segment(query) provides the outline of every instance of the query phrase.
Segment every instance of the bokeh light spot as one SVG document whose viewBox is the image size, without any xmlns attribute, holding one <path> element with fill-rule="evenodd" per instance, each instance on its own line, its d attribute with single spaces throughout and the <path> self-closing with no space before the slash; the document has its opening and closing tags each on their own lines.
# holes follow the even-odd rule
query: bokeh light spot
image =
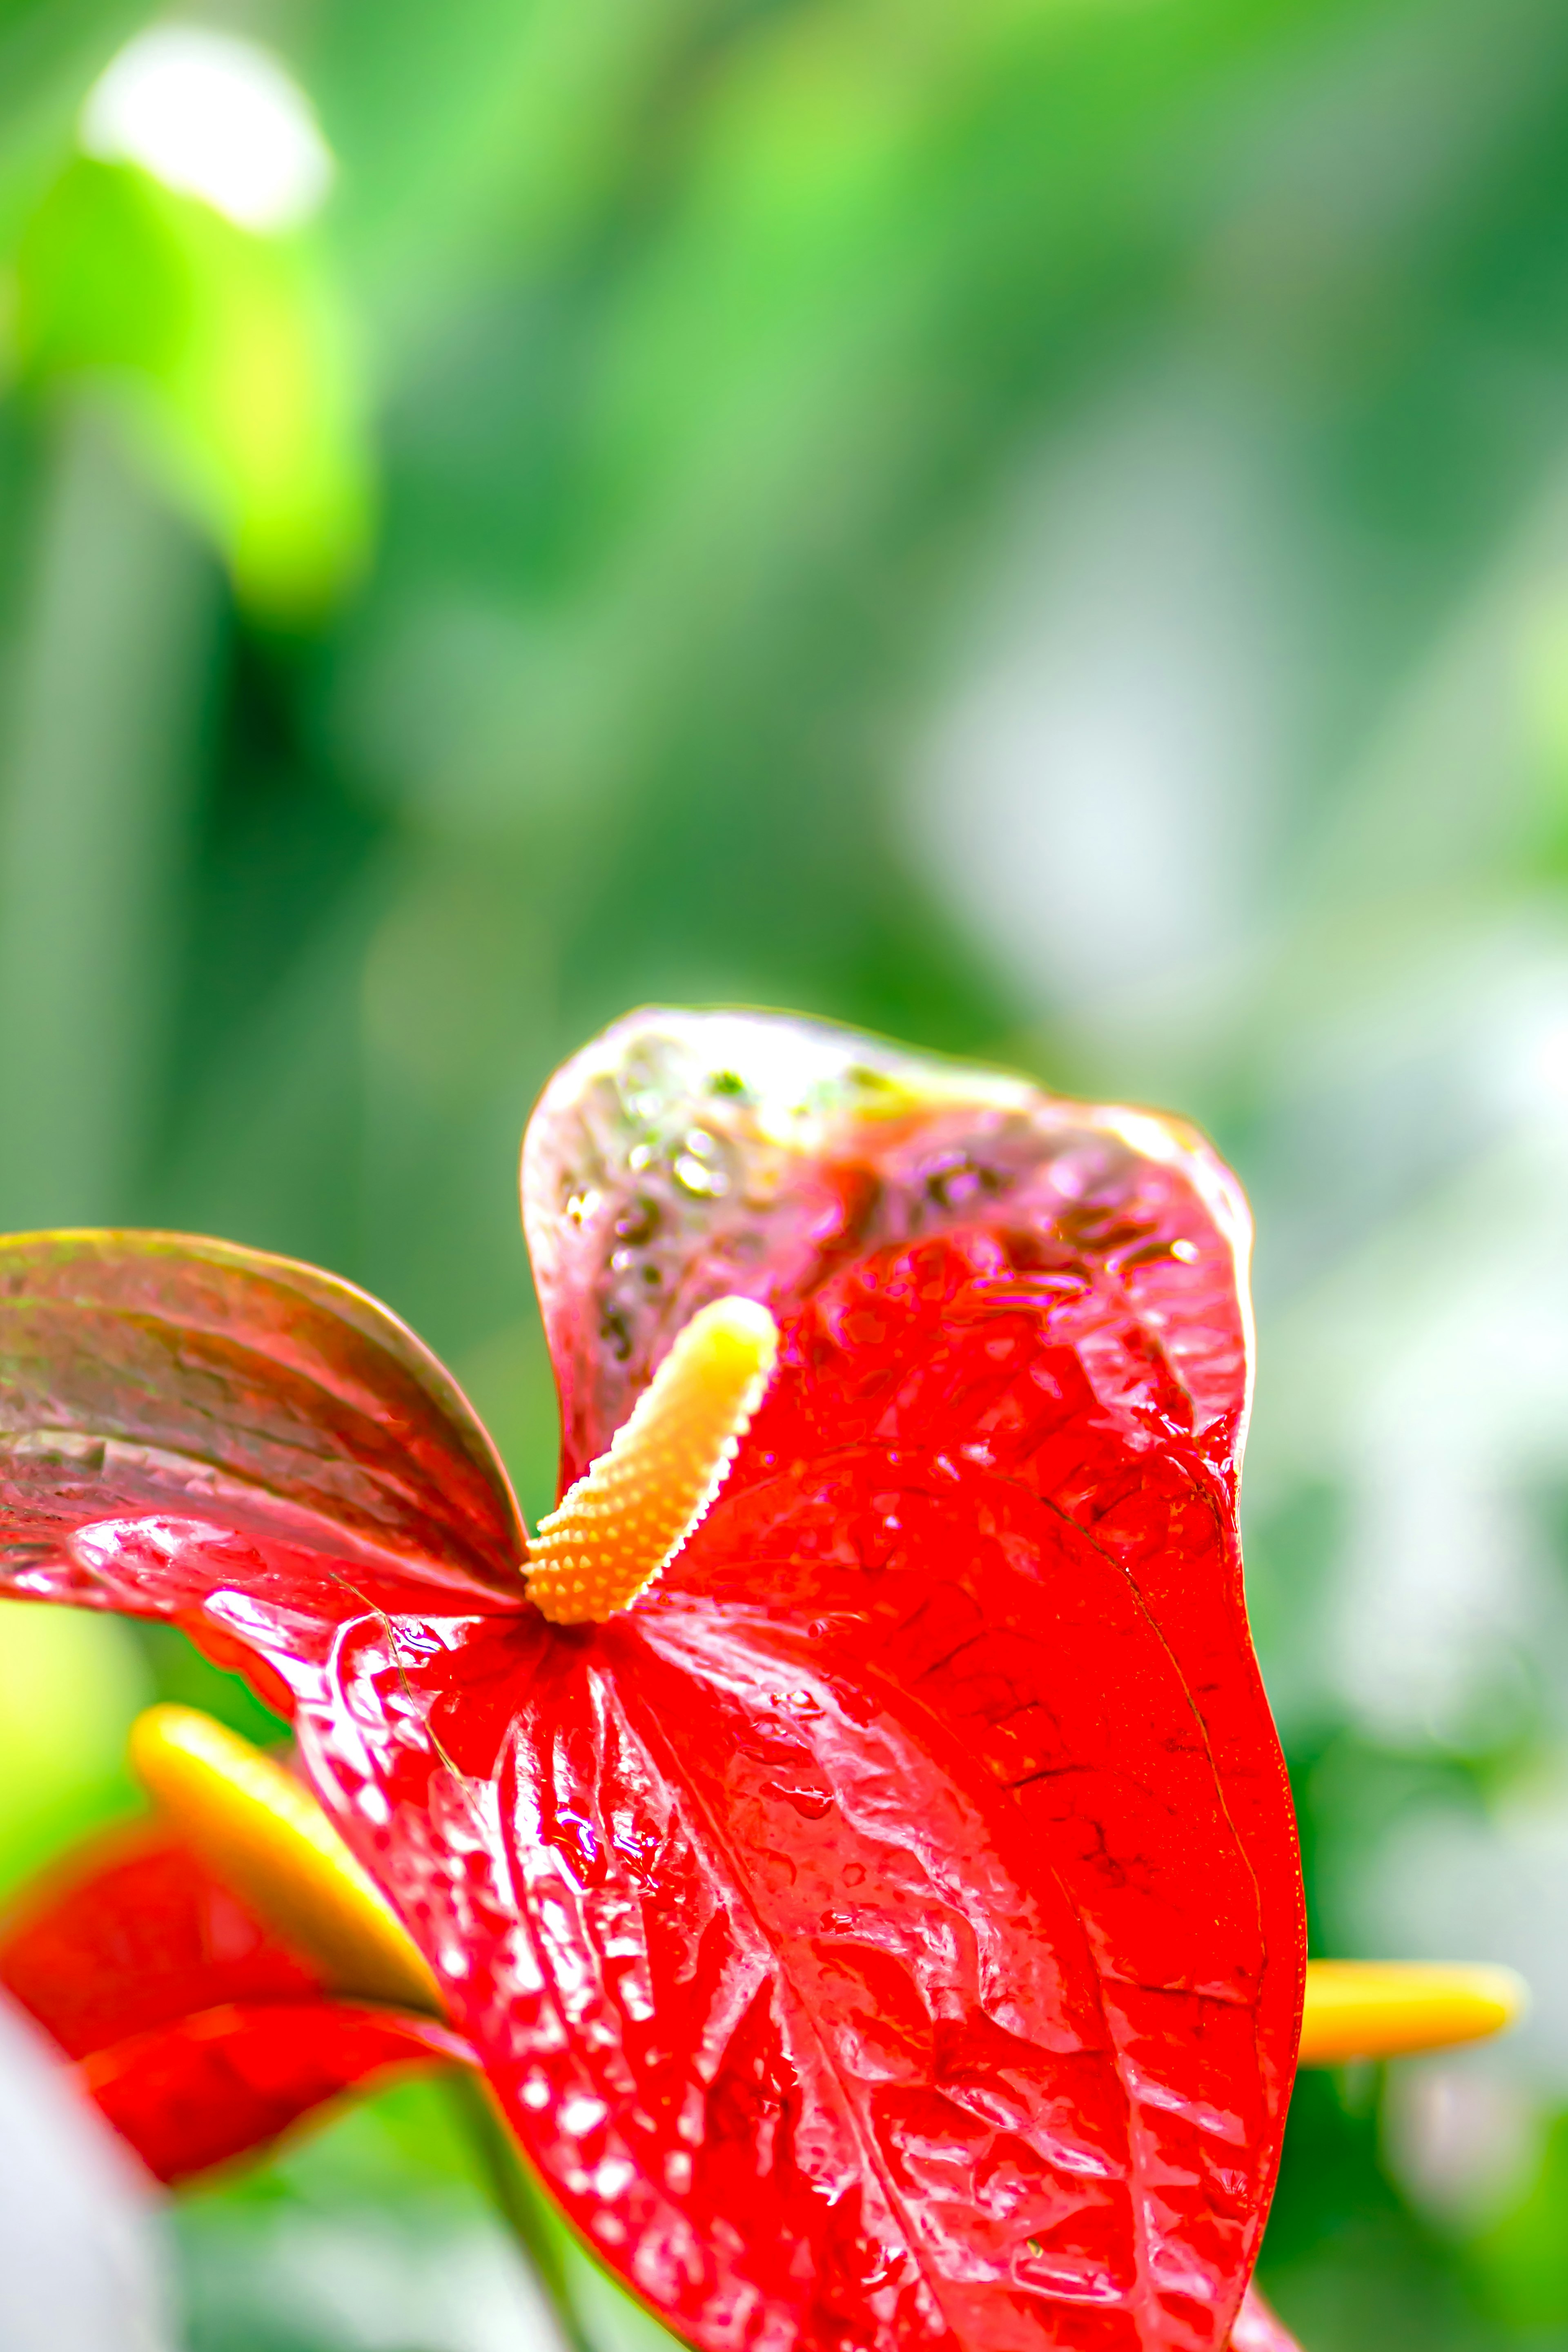
<svg viewBox="0 0 1568 2352">
<path fill-rule="evenodd" d="M 308 99 L 273 55 L 246 39 L 198 27 L 167 26 L 141 33 L 120 51 L 91 90 L 84 107 L 79 134 L 86 152 L 105 160 L 135 162 L 172 188 L 200 198 L 242 227 L 267 234 L 297 226 L 320 208 L 336 168 Z"/>
</svg>

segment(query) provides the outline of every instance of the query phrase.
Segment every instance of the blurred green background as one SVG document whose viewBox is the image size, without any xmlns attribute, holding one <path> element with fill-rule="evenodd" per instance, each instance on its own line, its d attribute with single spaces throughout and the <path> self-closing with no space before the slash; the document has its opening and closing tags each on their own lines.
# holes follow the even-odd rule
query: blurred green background
<svg viewBox="0 0 1568 2352">
<path fill-rule="evenodd" d="M 1318 1951 L 1509 1959 L 1535 1988 L 1531 2023 L 1495 2050 L 1301 2084 L 1263 2277 L 1310 2352 L 1537 2352 L 1568 2345 L 1568 4 L 1554 0 L 261 0 L 148 27 L 133 0 L 0 0 L 0 1224 L 130 1222 L 205 1229 L 326 1263 L 388 1298 L 455 1366 L 501 1438 L 532 1510 L 551 1494 L 553 1412 L 515 1218 L 517 1136 L 547 1071 L 609 1016 L 644 999 L 785 1003 L 1199 1118 L 1239 1167 L 1256 1205 L 1261 1370 L 1247 1497 L 1251 1601 L 1300 1797 Z M 508 2255 L 423 2091 L 389 2097 L 175 2218 L 190 2352 L 503 2352 L 528 2320 Z M 129 1715 L 155 1689 L 260 1719 L 174 1638 L 13 1606 L 0 1619 L 0 1874 L 8 1885 L 129 1797 L 118 1762 Z"/>
</svg>

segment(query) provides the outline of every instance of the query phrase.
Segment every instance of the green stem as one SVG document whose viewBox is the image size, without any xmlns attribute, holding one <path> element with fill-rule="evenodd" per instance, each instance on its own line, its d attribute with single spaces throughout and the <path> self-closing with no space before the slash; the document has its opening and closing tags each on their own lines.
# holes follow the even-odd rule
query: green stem
<svg viewBox="0 0 1568 2352">
<path fill-rule="evenodd" d="M 483 2077 L 463 2067 L 447 2076 L 449 2094 L 460 2116 L 495 2205 L 534 2270 L 552 2306 L 571 2352 L 599 2352 L 576 2310 L 563 2253 L 562 2227 L 547 2197 L 521 2154 Z"/>
</svg>

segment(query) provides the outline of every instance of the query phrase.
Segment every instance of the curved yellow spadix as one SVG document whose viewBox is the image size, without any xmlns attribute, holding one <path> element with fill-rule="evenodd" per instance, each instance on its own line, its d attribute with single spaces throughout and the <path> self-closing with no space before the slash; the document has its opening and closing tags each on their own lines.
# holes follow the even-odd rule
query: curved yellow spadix
<svg viewBox="0 0 1568 2352">
<path fill-rule="evenodd" d="M 1300 2064 L 1330 2065 L 1429 2051 L 1488 2037 L 1518 2021 L 1529 1999 L 1522 1980 L 1509 1969 L 1481 1965 L 1323 1961 L 1308 1963 Z"/>
<path fill-rule="evenodd" d="M 130 1759 L 137 1777 L 207 1864 L 279 1936 L 319 1967 L 335 1992 L 441 2016 L 445 2008 L 436 1979 L 411 1938 L 311 1794 L 274 1759 L 209 1717 L 185 1706 L 161 1704 L 142 1713 L 131 1729 Z"/>
<path fill-rule="evenodd" d="M 765 1307 L 731 1296 L 700 1309 L 682 1329 L 651 1382 L 611 1443 L 541 1525 L 529 1548 L 527 1592 L 546 1617 L 558 1623 L 598 1622 L 629 1606 L 687 1541 L 721 1486 L 742 1436 L 758 1405 L 777 1358 L 778 1328 Z"/>
</svg>

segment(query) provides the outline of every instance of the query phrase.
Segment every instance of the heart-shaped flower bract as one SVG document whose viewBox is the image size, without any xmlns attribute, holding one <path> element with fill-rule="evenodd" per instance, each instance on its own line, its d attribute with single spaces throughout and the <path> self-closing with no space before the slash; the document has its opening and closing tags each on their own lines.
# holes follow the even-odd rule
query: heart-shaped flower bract
<svg viewBox="0 0 1568 2352">
<path fill-rule="evenodd" d="M 522 2146 L 599 2254 L 703 2350 L 1224 2347 L 1238 2313 L 1272 2185 L 1300 2021 L 1305 1937 L 1289 1796 L 1247 1631 L 1234 1514 L 1247 1394 L 1247 1218 L 1237 1189 L 1201 1139 L 1164 1118 L 1068 1104 L 818 1025 L 754 1015 L 642 1013 L 611 1030 L 547 1088 L 524 1147 L 524 1213 L 563 1405 L 563 1487 L 604 1454 L 692 1317 L 721 1297 L 765 1306 L 782 1334 L 776 1371 L 709 1510 L 636 1604 L 598 1622 L 552 1623 L 526 1598 L 527 1545 L 493 1448 L 442 1369 L 374 1302 L 308 1269 L 216 1244 L 128 1234 L 27 1237 L 0 1247 L 0 1561 L 9 1591 L 172 1618 L 292 1715 L 305 1776 L 429 1959 L 457 2032 L 479 2053 Z"/>
</svg>

